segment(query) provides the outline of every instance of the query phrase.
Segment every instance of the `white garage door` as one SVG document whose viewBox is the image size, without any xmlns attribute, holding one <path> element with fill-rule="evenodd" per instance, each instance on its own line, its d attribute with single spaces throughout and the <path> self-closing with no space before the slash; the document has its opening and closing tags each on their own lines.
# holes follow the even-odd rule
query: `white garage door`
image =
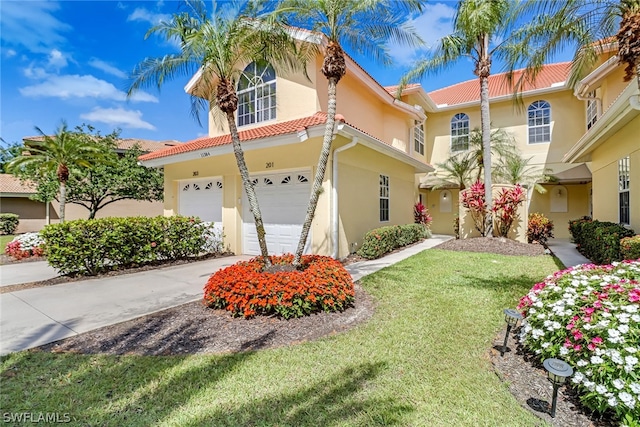
<svg viewBox="0 0 640 427">
<path fill-rule="evenodd" d="M 179 186 L 179 214 L 185 216 L 197 216 L 203 221 L 209 221 L 214 222 L 217 228 L 222 228 L 222 204 L 223 186 L 221 178 L 208 178 L 203 179 L 184 181 L 180 181 Z"/>
<path fill-rule="evenodd" d="M 308 171 L 294 172 L 252 176 L 258 198 L 266 233 L 267 244 L 270 254 L 295 253 L 306 214 L 311 185 L 311 177 Z M 260 255 L 260 251 L 254 221 L 245 193 L 243 199 L 243 241 L 244 253 L 252 255 Z M 305 254 L 310 252 L 311 232 L 305 248 Z"/>
</svg>

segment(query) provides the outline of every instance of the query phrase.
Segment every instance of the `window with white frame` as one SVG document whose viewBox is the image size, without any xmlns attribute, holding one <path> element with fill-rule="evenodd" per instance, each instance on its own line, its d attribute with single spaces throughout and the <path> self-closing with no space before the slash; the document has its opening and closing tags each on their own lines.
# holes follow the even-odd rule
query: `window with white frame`
<svg viewBox="0 0 640 427">
<path fill-rule="evenodd" d="M 380 175 L 379 182 L 380 191 L 379 204 L 380 208 L 379 211 L 380 221 L 385 222 L 389 221 L 389 211 L 390 213 L 389 205 L 390 207 L 389 177 L 385 175 Z"/>
<path fill-rule="evenodd" d="M 630 169 L 629 164 L 630 158 L 628 156 L 619 160 L 618 165 L 619 195 L 619 222 L 622 224 L 630 224 Z"/>
<path fill-rule="evenodd" d="M 588 97 L 586 107 L 586 119 L 587 129 L 589 129 L 597 122 L 599 113 L 598 108 L 598 101 L 596 98 L 596 92 L 595 90 L 588 93 Z"/>
<path fill-rule="evenodd" d="M 546 101 L 542 100 L 538 100 L 529 105 L 528 110 L 528 129 L 529 135 L 528 140 L 529 144 L 540 143 L 547 143 L 551 141 L 551 105 Z"/>
<path fill-rule="evenodd" d="M 451 120 L 451 152 L 468 150 L 469 146 L 469 136 L 470 132 L 469 127 L 469 118 L 467 114 L 463 113 L 457 113 Z"/>
<path fill-rule="evenodd" d="M 424 122 L 416 120 L 414 128 L 414 151 L 424 156 L 425 133 L 424 132 Z"/>
<path fill-rule="evenodd" d="M 238 99 L 238 114 L 237 116 L 238 126 L 242 126 L 274 119 L 276 118 L 276 76 L 274 68 L 269 63 L 263 63 L 253 62 L 246 67 L 239 80 L 237 89 Z"/>
</svg>

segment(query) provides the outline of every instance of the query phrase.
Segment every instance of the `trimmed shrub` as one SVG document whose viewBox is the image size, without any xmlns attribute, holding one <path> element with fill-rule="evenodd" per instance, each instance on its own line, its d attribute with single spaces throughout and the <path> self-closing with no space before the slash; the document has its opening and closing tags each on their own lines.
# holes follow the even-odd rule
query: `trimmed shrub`
<svg viewBox="0 0 640 427">
<path fill-rule="evenodd" d="M 621 257 L 625 260 L 633 260 L 640 259 L 640 235 L 635 236 L 622 238 L 620 242 L 620 247 Z"/>
<path fill-rule="evenodd" d="M 358 250 L 357 254 L 368 259 L 375 259 L 397 248 L 405 246 L 426 238 L 430 237 L 430 233 L 428 229 L 420 224 L 409 224 L 405 225 L 387 226 L 375 229 L 370 231 L 365 234 L 362 247 Z"/>
<path fill-rule="evenodd" d="M 41 233 L 46 245 L 46 254 L 49 264 L 63 274 L 75 274 L 94 275 L 109 270 L 132 267 L 159 261 L 185 258 L 199 255 L 209 247 L 218 247 L 214 244 L 207 245 L 207 228 L 199 219 L 179 216 L 165 217 L 151 217 L 107 218 L 69 221 L 61 224 L 48 225 Z"/>
<path fill-rule="evenodd" d="M 0 216 L 0 234 L 5 235 L 14 234 L 19 224 L 19 217 L 17 214 L 9 213 L 2 213 Z"/>
<path fill-rule="evenodd" d="M 630 237 L 635 235 L 634 231 L 612 222 L 602 222 L 595 220 L 592 221 L 584 218 L 579 220 L 570 222 L 569 228 L 574 241 L 577 245 L 578 250 L 586 257 L 596 264 L 606 264 L 623 259 L 620 250 L 620 240 L 625 237 Z"/>
<path fill-rule="evenodd" d="M 640 261 L 626 261 L 611 265 L 597 266 L 590 263 L 558 272 L 535 285 L 528 294 L 521 299 L 518 308 L 525 316 L 520 333 L 520 341 L 541 360 L 559 356 L 574 368 L 574 374 L 571 380 L 583 403 L 592 410 L 599 412 L 611 411 L 628 425 L 636 425 L 640 420 L 640 342 Z"/>
<path fill-rule="evenodd" d="M 354 285 L 351 276 L 339 262 L 330 257 L 311 255 L 304 255 L 301 260 L 301 270 L 264 272 L 264 262 L 262 257 L 256 257 L 247 262 L 241 262 L 218 271 L 210 277 L 204 289 L 204 301 L 211 308 L 225 309 L 236 316 L 252 317 L 256 315 L 270 315 L 275 314 L 286 319 L 306 316 L 314 312 L 327 311 L 342 311 L 351 305 L 355 299 Z M 291 265 L 294 255 L 287 254 L 282 256 L 270 256 L 272 266 Z"/>
<path fill-rule="evenodd" d="M 5 248 L 5 253 L 15 259 L 19 260 L 25 258 L 42 256 L 44 252 L 44 242 L 39 233 L 25 233 L 15 237 L 12 241 L 7 244 Z"/>
<path fill-rule="evenodd" d="M 554 226 L 552 221 L 546 217 L 541 213 L 531 213 L 528 218 L 527 235 L 527 239 L 528 243 L 537 242 L 545 246 L 549 238 L 553 238 L 553 230 Z"/>
</svg>

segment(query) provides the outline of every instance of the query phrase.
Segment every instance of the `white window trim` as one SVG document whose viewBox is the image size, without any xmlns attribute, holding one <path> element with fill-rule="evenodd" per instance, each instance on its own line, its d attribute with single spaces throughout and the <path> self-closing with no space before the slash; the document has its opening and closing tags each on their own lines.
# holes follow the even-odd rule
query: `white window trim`
<svg viewBox="0 0 640 427">
<path fill-rule="evenodd" d="M 547 144 L 551 143 L 552 137 L 552 131 L 551 127 L 552 121 L 552 112 L 551 103 L 543 99 L 539 99 L 531 103 L 527 108 L 526 118 L 527 122 L 527 145 Z M 529 123 L 529 110 L 534 103 L 538 103 L 543 102 L 547 104 L 549 109 L 549 123 L 541 125 L 535 125 L 531 126 Z M 531 142 L 530 139 L 530 132 L 532 128 L 542 128 L 547 126 L 549 129 L 549 141 Z"/>
<path fill-rule="evenodd" d="M 424 121 L 416 120 L 413 130 L 413 148 L 415 152 L 421 155 L 425 155 L 425 134 Z"/>
<path fill-rule="evenodd" d="M 630 221 L 630 194 L 630 156 L 626 156 L 618 161 L 618 223 L 622 224 L 629 225 Z M 623 221 L 621 213 L 620 195 L 624 193 L 628 194 L 627 195 L 629 205 L 627 208 L 628 221 Z"/>
<path fill-rule="evenodd" d="M 271 105 L 266 109 L 258 110 L 256 105 L 258 101 L 257 93 L 259 89 L 265 88 L 273 86 L 273 90 L 272 92 L 275 99 L 277 92 L 277 76 L 274 69 L 274 79 L 266 81 L 262 81 L 262 75 L 258 76 L 257 74 L 250 80 L 259 79 L 261 83 L 257 84 L 250 84 L 247 88 L 237 91 L 238 101 L 238 107 L 236 117 L 236 123 L 238 127 L 251 126 L 259 123 L 263 123 L 276 120 L 276 111 L 274 111 L 274 116 L 267 119 L 257 120 L 257 116 L 261 113 L 263 114 L 270 111 L 272 107 Z M 249 93 L 254 93 L 253 102 L 253 110 L 250 114 L 254 117 L 254 122 L 248 123 L 240 124 L 240 113 L 242 101 L 241 100 L 243 95 Z M 258 65 L 254 63 L 250 63 L 245 69 L 246 70 L 250 67 Z M 273 70 L 273 66 L 267 63 L 267 67 L 271 67 Z"/>
<path fill-rule="evenodd" d="M 600 104 L 599 99 L 596 98 L 598 91 L 594 90 L 588 93 L 586 103 L 586 129 L 588 130 L 595 125 L 599 118 L 601 113 L 600 110 Z"/>
<path fill-rule="evenodd" d="M 379 179 L 379 222 L 390 222 L 390 183 L 389 176 L 380 174 Z M 382 201 L 386 199 L 387 203 L 386 214 L 387 218 L 383 220 L 383 214 Z"/>
<path fill-rule="evenodd" d="M 450 123 L 450 150 L 452 153 L 461 152 L 465 151 L 469 149 L 469 142 L 471 129 L 470 124 L 470 120 L 469 116 L 465 113 L 457 113 L 451 118 Z M 451 128 L 454 121 L 458 122 L 466 120 L 467 124 L 467 134 L 466 132 L 467 142 L 467 147 L 462 149 L 454 149 L 454 146 L 453 142 L 454 138 L 453 132 Z M 459 135 L 455 135 L 455 138 L 460 138 L 466 135 L 464 134 Z M 464 116 L 464 118 L 456 118 L 459 116 Z"/>
</svg>

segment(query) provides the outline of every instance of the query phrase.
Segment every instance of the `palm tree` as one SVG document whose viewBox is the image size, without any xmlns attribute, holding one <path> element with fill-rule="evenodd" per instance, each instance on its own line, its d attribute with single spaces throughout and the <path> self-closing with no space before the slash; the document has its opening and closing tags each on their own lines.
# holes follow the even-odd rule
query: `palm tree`
<svg viewBox="0 0 640 427">
<path fill-rule="evenodd" d="M 273 14 L 289 24 L 309 29 L 324 36 L 327 40 L 321 71 L 328 81 L 328 95 L 327 118 L 322 147 L 318 162 L 306 215 L 293 263 L 298 266 L 306 244 L 320 194 L 332 143 L 337 105 L 337 85 L 347 71 L 343 44 L 349 46 L 357 52 L 365 54 L 385 64 L 390 64 L 390 59 L 385 44 L 389 41 L 417 46 L 421 41 L 414 31 L 406 24 L 406 17 L 414 11 L 420 10 L 420 0 L 407 0 L 400 2 L 389 0 L 281 0 Z"/>
<path fill-rule="evenodd" d="M 210 18 L 203 0 L 185 0 L 186 11 L 173 15 L 170 21 L 161 23 L 148 31 L 147 35 L 158 34 L 169 40 L 176 39 L 180 41 L 180 52 L 159 58 L 147 58 L 134 68 L 129 96 L 142 87 L 153 86 L 161 87 L 165 80 L 178 76 L 191 76 L 198 70 L 201 74 L 201 88 L 196 96 L 192 96 L 192 112 L 199 121 L 198 112 L 214 104 L 224 114 L 230 131 L 234 154 L 255 223 L 260 249 L 267 268 L 270 264 L 263 221 L 255 189 L 251 182 L 235 120 L 235 113 L 238 107 L 236 84 L 240 78 L 246 65 L 253 62 L 267 62 L 279 70 L 296 70 L 304 60 L 297 56 L 298 50 L 288 30 L 277 23 L 256 19 L 256 2 L 238 2 L 231 5 L 226 1 L 223 8 L 218 8 L 216 1 Z M 245 76 L 250 80 L 254 76 Z"/>
<path fill-rule="evenodd" d="M 516 151 L 515 141 L 512 135 L 500 128 L 492 130 L 490 134 L 490 148 L 492 155 L 496 154 L 499 159 L 514 154 Z M 476 127 L 470 132 L 469 139 L 469 154 L 475 161 L 475 166 L 477 173 L 475 181 L 480 181 L 485 164 L 484 160 L 485 154 L 483 139 L 483 135 L 480 129 Z"/>
<path fill-rule="evenodd" d="M 103 155 L 103 148 L 91 141 L 81 139 L 73 132 L 68 131 L 67 124 L 63 121 L 53 136 L 47 136 L 39 127 L 35 128 L 42 138 L 42 141 L 32 142 L 25 148 L 27 152 L 16 157 L 8 163 L 7 170 L 12 173 L 18 169 L 29 169 L 37 173 L 44 175 L 55 172 L 59 185 L 59 214 L 61 224 L 65 219 L 66 187 L 70 174 L 70 169 L 77 168 L 91 168 Z"/>
<path fill-rule="evenodd" d="M 524 65 L 527 71 L 522 74 L 516 83 L 516 89 L 528 81 L 534 80 L 544 63 L 549 60 L 554 53 L 569 48 L 575 50 L 568 82 L 571 87 L 575 87 L 582 77 L 592 69 L 599 56 L 613 41 L 617 41 L 618 56 L 619 62 L 625 65 L 625 81 L 629 81 L 636 77 L 640 88 L 640 0 L 527 0 L 516 13 L 533 17 L 530 21 L 519 28 L 514 34 L 513 39 L 518 41 L 512 44 L 509 65 L 511 71 Z"/>
<path fill-rule="evenodd" d="M 401 79 L 401 88 L 410 81 L 418 80 L 432 73 L 441 71 L 464 57 L 469 57 L 474 63 L 474 74 L 478 76 L 480 85 L 481 128 L 482 135 L 484 180 L 485 186 L 485 197 L 488 207 L 492 204 L 491 155 L 491 136 L 488 79 L 491 73 L 491 64 L 494 57 L 500 58 L 510 52 L 506 49 L 508 38 L 508 30 L 514 18 L 514 2 L 510 0 L 460 0 L 458 4 L 453 26 L 453 33 L 442 38 L 431 57 L 420 61 Z M 487 218 L 488 235 L 491 236 L 492 220 L 489 214 Z M 491 47 L 492 38 L 503 39 L 496 46 Z"/>
<path fill-rule="evenodd" d="M 471 176 L 476 166 L 476 160 L 468 151 L 450 156 L 445 162 L 436 164 L 437 170 L 435 176 L 438 181 L 433 187 L 433 189 L 439 189 L 451 186 L 456 184 L 459 190 L 464 190 L 471 181 Z"/>
<path fill-rule="evenodd" d="M 538 193 L 543 194 L 547 192 L 546 188 L 540 184 L 557 180 L 551 174 L 549 169 L 540 170 L 528 164 L 532 158 L 523 158 L 519 153 L 515 152 L 500 157 L 495 171 L 496 181 L 514 185 L 519 184 L 527 188 L 534 188 Z"/>
</svg>

